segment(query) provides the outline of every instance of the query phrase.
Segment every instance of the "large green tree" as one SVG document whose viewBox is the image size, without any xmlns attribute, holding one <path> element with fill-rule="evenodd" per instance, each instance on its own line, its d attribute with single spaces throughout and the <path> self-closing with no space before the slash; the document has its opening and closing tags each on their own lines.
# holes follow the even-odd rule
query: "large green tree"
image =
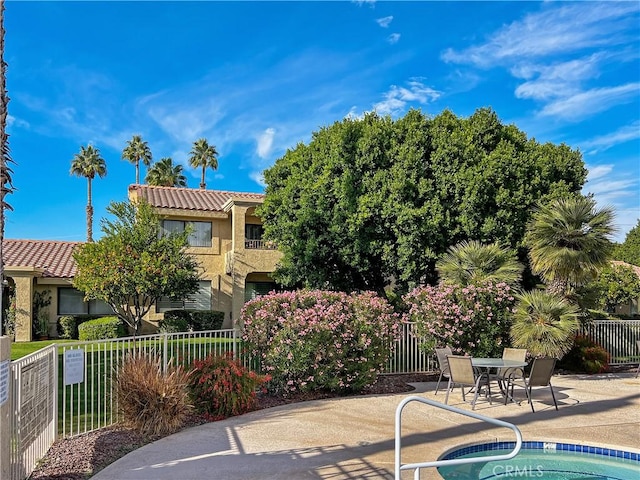
<svg viewBox="0 0 640 480">
<path fill-rule="evenodd" d="M 640 219 L 638 222 L 627 234 L 623 243 L 619 245 L 614 249 L 613 258 L 633 265 L 640 266 Z"/>
<path fill-rule="evenodd" d="M 183 172 L 183 166 L 179 164 L 175 165 L 174 166 L 172 158 L 165 157 L 151 166 L 147 172 L 146 181 L 149 185 L 157 186 L 180 187 L 187 187 L 187 180 Z"/>
<path fill-rule="evenodd" d="M 103 237 L 96 242 L 79 245 L 73 255 L 78 268 L 72 285 L 85 293 L 86 299 L 100 299 L 110 305 L 121 319 L 137 333 L 144 316 L 161 297 L 182 298 L 197 291 L 199 275 L 197 261 L 186 252 L 188 232 L 163 234 L 160 227 L 160 219 L 146 202 L 141 201 L 136 203 L 112 202 L 106 210 L 114 216 L 114 220 L 102 220 Z"/>
<path fill-rule="evenodd" d="M 532 207 L 540 200 L 580 190 L 587 176 L 580 153 L 564 145 L 540 144 L 512 125 L 503 125 L 491 109 L 480 109 L 468 118 L 459 118 L 448 110 L 431 119 L 415 109 L 396 120 L 371 113 L 360 119 L 348 118 L 314 132 L 308 145 L 301 143 L 289 151 L 265 172 L 266 198 L 258 213 L 265 222 L 265 237 L 276 242 L 284 255 L 276 275 L 280 283 L 343 290 L 367 289 L 381 291 L 392 282 L 401 290 L 436 279 L 435 262 L 452 245 L 471 239 L 486 243 L 500 242 L 519 251 L 521 261 L 525 256 L 522 240 Z"/>
<path fill-rule="evenodd" d="M 632 266 L 621 264 L 611 264 L 601 270 L 597 278 L 588 286 L 595 291 L 597 306 L 608 312 L 614 312 L 616 306 L 628 304 L 633 300 L 640 298 L 640 278 Z"/>
<path fill-rule="evenodd" d="M 145 166 L 150 167 L 152 160 L 152 154 L 147 142 L 143 140 L 140 135 L 134 135 L 131 140 L 127 141 L 127 144 L 122 153 L 122 159 L 126 160 L 135 165 L 136 171 L 136 184 L 140 184 L 140 170 L 139 165 L 141 161 Z"/>
<path fill-rule="evenodd" d="M 613 220 L 615 215 L 609 207 L 598 208 L 593 198 L 577 194 L 566 198 L 558 198 L 539 206 L 533 215 L 526 233 L 526 243 L 530 250 L 529 254 L 533 273 L 541 276 L 545 283 L 549 292 L 567 297 L 571 296 L 572 291 L 596 278 L 599 271 L 608 265 L 613 246 L 610 239 L 614 231 Z"/>
<path fill-rule="evenodd" d="M 87 221 L 87 241 L 92 243 L 93 239 L 92 233 L 93 229 L 92 182 L 96 175 L 101 178 L 105 176 L 107 172 L 105 160 L 101 156 L 99 150 L 91 145 L 86 147 L 82 146 L 80 152 L 75 154 L 72 160 L 70 174 L 87 178 L 88 187 L 87 194 L 88 197 L 86 209 Z"/>
<path fill-rule="evenodd" d="M 214 145 L 209 145 L 207 140 L 204 137 L 194 142 L 192 149 L 190 153 L 189 162 L 192 167 L 198 168 L 202 168 L 202 173 L 200 185 L 200 189 L 205 189 L 206 187 L 205 177 L 207 167 L 217 171 L 218 165 L 218 161 L 217 157 L 218 153 Z"/>
</svg>

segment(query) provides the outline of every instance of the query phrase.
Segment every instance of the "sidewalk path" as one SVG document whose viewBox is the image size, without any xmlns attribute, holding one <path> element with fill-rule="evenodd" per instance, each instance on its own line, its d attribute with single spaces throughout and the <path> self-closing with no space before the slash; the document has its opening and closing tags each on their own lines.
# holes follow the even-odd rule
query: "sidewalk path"
<svg viewBox="0 0 640 480">
<path fill-rule="evenodd" d="M 128 454 L 92 477 L 93 480 L 199 480 L 203 479 L 224 480 L 291 480 L 394 479 L 394 432 L 395 410 L 399 402 L 408 395 L 418 395 L 444 402 L 444 391 L 434 395 L 435 383 L 415 384 L 417 391 L 404 394 L 328 399 L 281 406 L 194 427 L 164 438 Z M 525 440 L 559 441 L 617 447 L 636 452 L 640 451 L 640 378 L 635 379 L 631 373 L 588 376 L 554 376 L 552 380 L 560 411 L 554 409 L 548 387 L 534 390 L 535 414 L 526 403 L 504 405 L 496 395 L 492 405 L 480 398 L 475 412 L 518 425 Z M 461 444 L 513 439 L 513 431 L 494 428 L 476 420 L 413 402 L 405 408 L 403 419 L 403 445 L 402 458 L 404 463 L 435 460 L 444 452 Z M 468 409 L 457 390 L 450 395 L 449 404 Z M 437 478 L 425 469 L 421 478 Z M 407 479 L 413 475 L 406 471 Z"/>
</svg>

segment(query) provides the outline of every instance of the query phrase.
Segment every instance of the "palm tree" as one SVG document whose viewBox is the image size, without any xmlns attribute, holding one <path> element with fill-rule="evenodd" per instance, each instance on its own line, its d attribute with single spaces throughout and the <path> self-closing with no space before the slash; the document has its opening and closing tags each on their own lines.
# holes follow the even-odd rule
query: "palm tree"
<svg viewBox="0 0 640 480">
<path fill-rule="evenodd" d="M 487 245 L 475 240 L 462 242 L 452 247 L 448 251 L 436 264 L 437 271 L 444 281 L 465 286 L 472 283 L 491 281 L 495 283 L 503 282 L 514 286 L 520 279 L 524 266 L 517 261 L 515 252 L 495 242 Z"/>
<path fill-rule="evenodd" d="M 178 187 L 187 187 L 187 180 L 183 173 L 183 166 L 179 164 L 175 165 L 170 157 L 165 157 L 151 166 L 147 172 L 146 181 L 149 185 L 157 186 Z"/>
<path fill-rule="evenodd" d="M 206 139 L 202 138 L 195 142 L 191 151 L 189 161 L 190 165 L 195 168 L 202 167 L 202 174 L 200 186 L 200 189 L 206 189 L 205 176 L 206 168 L 211 168 L 215 171 L 218 167 L 218 162 L 217 157 L 218 153 L 214 145 L 209 145 Z"/>
<path fill-rule="evenodd" d="M 144 141 L 140 135 L 134 135 L 131 140 L 128 141 L 126 146 L 122 153 L 122 159 L 127 160 L 136 166 L 136 184 L 140 184 L 140 173 L 139 164 L 141 160 L 145 166 L 149 167 L 152 160 L 152 153 L 146 141 Z"/>
<path fill-rule="evenodd" d="M 2 246 L 4 237 L 5 215 L 6 210 L 12 210 L 12 208 L 5 200 L 6 195 L 12 193 L 14 189 L 12 181 L 12 171 L 8 164 L 14 162 L 11 158 L 8 142 L 8 135 L 6 131 L 8 110 L 7 108 L 9 100 L 6 89 L 6 73 L 7 65 L 4 60 L 4 38 L 5 34 L 4 25 L 4 12 L 5 8 L 4 1 L 0 1 L 0 302 L 2 301 L 3 295 L 4 265 Z M 4 326 L 3 311 L 0 307 L 0 326 Z"/>
<path fill-rule="evenodd" d="M 86 147 L 82 146 L 80 152 L 76 154 L 72 160 L 70 174 L 87 178 L 88 184 L 88 201 L 86 209 L 87 217 L 87 241 L 92 243 L 92 227 L 93 215 L 91 182 L 97 175 L 102 178 L 107 173 L 105 160 L 100 155 L 99 150 L 91 145 Z"/>
<path fill-rule="evenodd" d="M 541 290 L 533 291 L 519 294 L 513 323 L 510 330 L 510 336 L 514 347 L 527 349 L 528 353 L 536 357 L 548 356 L 560 359 L 571 349 L 580 324 L 578 316 L 580 309 L 562 298 Z"/>
<path fill-rule="evenodd" d="M 529 254 L 532 272 L 542 277 L 546 284 L 548 292 L 567 296 L 574 287 L 582 285 L 595 277 L 600 269 L 607 266 L 613 246 L 609 238 L 615 230 L 613 226 L 614 213 L 611 208 L 597 209 L 593 198 L 576 195 L 572 197 L 557 199 L 540 207 L 533 215 L 525 236 L 525 243 L 530 249 Z"/>
</svg>

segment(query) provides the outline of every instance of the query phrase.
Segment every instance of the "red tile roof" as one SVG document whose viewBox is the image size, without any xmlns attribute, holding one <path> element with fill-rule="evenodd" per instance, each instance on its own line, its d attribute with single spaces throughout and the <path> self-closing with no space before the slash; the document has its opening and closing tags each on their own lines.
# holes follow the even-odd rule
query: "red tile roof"
<svg viewBox="0 0 640 480">
<path fill-rule="evenodd" d="M 70 278 L 75 275 L 76 265 L 72 257 L 72 250 L 82 242 L 70 242 L 35 240 L 19 240 L 5 239 L 3 242 L 3 255 L 5 268 L 16 267 L 28 267 L 43 268 L 43 277 L 49 277 Z"/>
<path fill-rule="evenodd" d="M 161 187 L 145 185 L 131 185 L 129 188 L 130 193 L 135 192 L 137 196 L 146 199 L 153 207 L 160 208 L 170 208 L 203 211 L 223 211 L 223 205 L 232 198 L 239 198 L 249 200 L 261 200 L 265 198 L 263 194 L 211 190 L 168 187 Z"/>
</svg>

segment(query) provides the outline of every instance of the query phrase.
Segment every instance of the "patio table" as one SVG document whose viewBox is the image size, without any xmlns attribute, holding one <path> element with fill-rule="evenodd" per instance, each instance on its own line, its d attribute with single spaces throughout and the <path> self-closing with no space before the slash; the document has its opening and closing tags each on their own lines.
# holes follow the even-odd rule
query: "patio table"
<svg viewBox="0 0 640 480">
<path fill-rule="evenodd" d="M 501 358 L 492 358 L 472 357 L 472 366 L 479 368 L 486 369 L 488 375 L 491 369 L 508 368 L 524 368 L 529 364 L 525 361 L 520 361 L 508 360 Z M 502 382 L 498 380 L 498 384 L 501 392 L 505 397 L 515 403 L 518 403 L 508 393 Z"/>
</svg>

